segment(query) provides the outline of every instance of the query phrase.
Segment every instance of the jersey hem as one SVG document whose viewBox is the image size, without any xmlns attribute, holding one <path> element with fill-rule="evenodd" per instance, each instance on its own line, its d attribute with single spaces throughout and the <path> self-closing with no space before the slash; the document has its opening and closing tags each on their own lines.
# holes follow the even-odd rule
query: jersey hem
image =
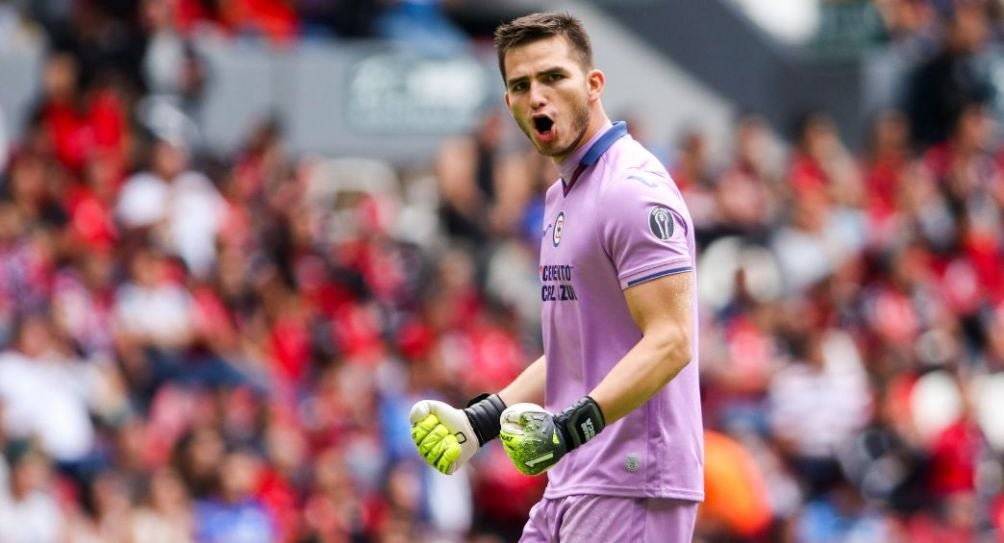
<svg viewBox="0 0 1004 543">
<path fill-rule="evenodd" d="M 661 492 L 640 492 L 637 487 L 578 485 L 574 485 L 553 490 L 549 485 L 542 496 L 546 499 L 556 499 L 576 495 L 594 495 L 633 498 L 666 498 L 697 502 L 703 502 L 705 496 L 704 492 L 699 492 L 673 488 L 665 489 Z"/>
</svg>

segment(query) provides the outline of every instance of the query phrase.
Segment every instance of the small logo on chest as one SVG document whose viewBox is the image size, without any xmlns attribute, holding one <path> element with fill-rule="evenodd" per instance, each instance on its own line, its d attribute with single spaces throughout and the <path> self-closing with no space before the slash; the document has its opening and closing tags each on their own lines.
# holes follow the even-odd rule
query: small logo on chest
<svg viewBox="0 0 1004 543">
<path fill-rule="evenodd" d="M 638 455 L 634 453 L 631 453 L 626 456 L 624 466 L 625 470 L 632 473 L 636 472 L 640 469 L 641 465 Z"/>
<path fill-rule="evenodd" d="M 564 228 L 564 224 L 565 220 L 564 212 L 561 212 L 557 217 L 554 224 L 552 232 L 552 243 L 554 247 L 558 246 L 562 238 Z"/>
</svg>

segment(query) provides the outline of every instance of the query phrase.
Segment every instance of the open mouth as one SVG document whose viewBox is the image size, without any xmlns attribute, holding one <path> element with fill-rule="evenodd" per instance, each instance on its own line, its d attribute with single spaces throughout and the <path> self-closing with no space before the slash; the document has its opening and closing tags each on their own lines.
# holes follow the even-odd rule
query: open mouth
<svg viewBox="0 0 1004 543">
<path fill-rule="evenodd" d="M 545 115 L 537 115 L 532 118 L 532 122 L 535 130 L 539 136 L 542 136 L 550 134 L 555 122 Z"/>
</svg>

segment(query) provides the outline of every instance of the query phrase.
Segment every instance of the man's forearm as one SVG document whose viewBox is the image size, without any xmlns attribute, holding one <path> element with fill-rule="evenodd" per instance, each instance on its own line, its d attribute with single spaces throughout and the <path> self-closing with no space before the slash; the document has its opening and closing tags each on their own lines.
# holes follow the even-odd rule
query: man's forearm
<svg viewBox="0 0 1004 543">
<path fill-rule="evenodd" d="M 524 371 L 498 394 L 506 405 L 510 406 L 519 403 L 526 402 L 543 405 L 545 400 L 546 374 L 546 359 L 542 356 L 527 367 Z"/>
<path fill-rule="evenodd" d="M 608 425 L 620 419 L 652 397 L 690 361 L 689 336 L 675 326 L 662 325 L 653 327 L 614 367 L 592 392 L 557 413 L 548 412 L 540 406 L 526 403 L 508 404 L 501 416 L 500 434 L 503 448 L 520 472 L 532 475 L 540 474 L 559 462 L 562 457 L 591 440 Z M 537 363 L 544 363 L 542 358 L 529 367 L 526 381 L 515 380 L 519 392 L 526 393 L 529 382 L 544 382 L 544 379 L 531 379 Z M 515 397 L 514 391 L 509 391 L 510 397 Z"/>
<path fill-rule="evenodd" d="M 599 406 L 608 425 L 623 417 L 646 402 L 679 373 L 691 360 L 689 337 L 684 332 L 671 330 L 647 334 L 623 357 L 589 395 Z"/>
</svg>

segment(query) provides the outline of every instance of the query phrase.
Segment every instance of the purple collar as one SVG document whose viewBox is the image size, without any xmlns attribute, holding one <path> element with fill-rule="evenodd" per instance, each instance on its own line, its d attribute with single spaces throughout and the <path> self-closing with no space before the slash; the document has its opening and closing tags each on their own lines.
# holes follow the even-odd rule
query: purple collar
<svg viewBox="0 0 1004 543">
<path fill-rule="evenodd" d="M 563 194 L 567 195 L 585 170 L 594 165 L 605 152 L 618 140 L 627 134 L 627 126 L 625 122 L 619 120 L 594 140 L 579 160 L 574 169 L 569 173 L 569 164 L 571 157 L 558 166 L 562 174 L 562 182 Z"/>
</svg>

